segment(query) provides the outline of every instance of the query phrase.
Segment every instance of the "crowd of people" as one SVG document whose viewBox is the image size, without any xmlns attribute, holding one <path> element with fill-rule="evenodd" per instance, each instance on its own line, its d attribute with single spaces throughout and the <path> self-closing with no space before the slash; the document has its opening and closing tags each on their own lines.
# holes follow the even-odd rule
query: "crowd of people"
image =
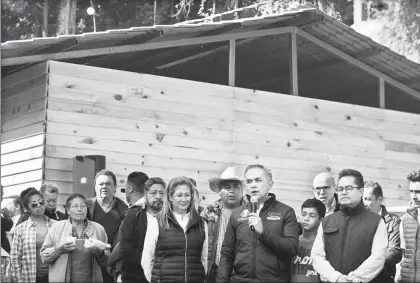
<svg viewBox="0 0 420 283">
<path fill-rule="evenodd" d="M 220 177 L 209 180 L 209 188 L 220 197 L 211 205 L 200 207 L 196 181 L 187 177 L 175 177 L 167 183 L 160 177 L 150 177 L 141 171 L 128 174 L 124 190 L 128 204 L 115 196 L 117 183 L 115 175 L 109 170 L 98 171 L 95 178 L 95 197 L 87 200 L 82 194 L 72 194 L 66 201 L 65 214 L 57 211 L 58 188 L 53 184 L 43 184 L 40 189 L 28 188 L 18 196 L 2 199 L 1 232 L 2 282 L 128 282 L 365 282 L 420 282 L 420 242 L 418 236 L 420 228 L 420 169 L 408 174 L 411 201 L 406 213 L 401 218 L 388 212 L 383 203 L 383 190 L 377 182 L 365 181 L 361 173 L 352 169 L 342 169 L 336 178 L 329 173 L 320 173 L 313 180 L 314 198 L 303 200 L 298 218 L 293 209 L 272 193 L 273 179 L 271 171 L 263 165 L 249 165 L 242 175 L 233 167 L 228 167 Z"/>
</svg>

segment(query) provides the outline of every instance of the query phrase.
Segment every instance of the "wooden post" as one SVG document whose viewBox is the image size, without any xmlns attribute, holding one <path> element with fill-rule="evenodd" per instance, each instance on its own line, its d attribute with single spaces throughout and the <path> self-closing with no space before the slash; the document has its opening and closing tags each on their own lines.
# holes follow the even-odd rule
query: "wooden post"
<svg viewBox="0 0 420 283">
<path fill-rule="evenodd" d="M 296 32 L 296 28 L 295 30 L 294 26 L 290 34 L 290 49 L 289 70 L 289 90 L 290 94 L 298 96 L 298 72 L 297 51 Z"/>
<path fill-rule="evenodd" d="M 231 39 L 229 42 L 229 86 L 235 86 L 235 71 L 236 51 L 236 41 L 235 39 Z"/>
<path fill-rule="evenodd" d="M 381 109 L 385 109 L 385 82 L 383 78 L 381 77 L 379 77 L 379 106 Z"/>
<path fill-rule="evenodd" d="M 43 13 L 43 29 L 42 36 L 44 37 L 48 37 L 48 19 L 49 11 L 48 0 L 44 0 Z"/>
</svg>

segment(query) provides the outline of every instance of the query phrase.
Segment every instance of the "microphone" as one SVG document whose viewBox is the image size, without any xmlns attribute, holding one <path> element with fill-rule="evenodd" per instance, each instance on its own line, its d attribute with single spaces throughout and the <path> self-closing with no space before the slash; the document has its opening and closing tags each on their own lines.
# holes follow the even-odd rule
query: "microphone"
<svg viewBox="0 0 420 283">
<path fill-rule="evenodd" d="M 258 202 L 258 197 L 256 196 L 252 196 L 250 200 L 251 208 L 251 213 L 255 213 L 257 212 Z M 252 231 L 255 231 L 255 229 L 253 225 L 250 226 L 250 227 Z"/>
</svg>

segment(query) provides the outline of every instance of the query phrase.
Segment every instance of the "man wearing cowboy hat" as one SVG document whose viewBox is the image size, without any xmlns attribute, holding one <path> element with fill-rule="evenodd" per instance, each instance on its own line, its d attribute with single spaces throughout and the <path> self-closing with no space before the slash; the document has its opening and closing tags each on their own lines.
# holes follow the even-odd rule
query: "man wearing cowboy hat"
<svg viewBox="0 0 420 283">
<path fill-rule="evenodd" d="M 243 187 L 244 183 L 236 172 L 235 167 L 228 167 L 222 174 L 220 178 L 214 178 L 209 180 L 209 185 L 211 190 L 219 195 L 220 197 L 216 202 L 208 206 L 202 211 L 201 216 L 208 222 L 208 241 L 209 245 L 208 260 L 208 270 L 206 282 L 215 282 L 216 278 L 218 265 L 220 260 L 220 253 L 227 225 L 232 212 L 235 209 L 245 202 L 246 198 L 243 195 Z"/>
</svg>

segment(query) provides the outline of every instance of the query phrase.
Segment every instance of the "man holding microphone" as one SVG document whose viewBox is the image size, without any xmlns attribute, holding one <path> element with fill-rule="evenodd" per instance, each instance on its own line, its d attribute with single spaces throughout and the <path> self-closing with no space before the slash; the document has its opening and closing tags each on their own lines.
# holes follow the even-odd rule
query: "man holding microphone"
<svg viewBox="0 0 420 283">
<path fill-rule="evenodd" d="M 297 254 L 300 231 L 294 210 L 290 207 L 281 202 L 277 201 L 275 195 L 269 192 L 273 185 L 271 170 L 259 164 L 248 166 L 245 171 L 245 179 L 250 202 L 241 206 L 233 212 L 229 221 L 221 251 L 221 255 L 216 282 L 245 282 L 249 281 L 272 282 L 290 282 L 290 261 Z"/>
</svg>

